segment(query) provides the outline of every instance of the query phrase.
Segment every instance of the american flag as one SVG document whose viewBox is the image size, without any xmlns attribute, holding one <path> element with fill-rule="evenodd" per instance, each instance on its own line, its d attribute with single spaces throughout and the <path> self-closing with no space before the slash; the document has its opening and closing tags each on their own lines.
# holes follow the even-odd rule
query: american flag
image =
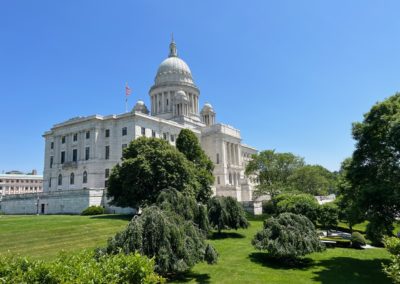
<svg viewBox="0 0 400 284">
<path fill-rule="evenodd" d="M 126 84 L 125 91 L 126 96 L 132 95 L 131 94 L 131 90 L 128 85 L 129 84 Z"/>
</svg>

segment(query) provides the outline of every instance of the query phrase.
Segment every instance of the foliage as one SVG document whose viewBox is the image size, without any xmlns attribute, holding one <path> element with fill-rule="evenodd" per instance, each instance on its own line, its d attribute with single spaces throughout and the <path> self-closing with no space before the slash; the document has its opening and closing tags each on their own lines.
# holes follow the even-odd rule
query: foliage
<svg viewBox="0 0 400 284">
<path fill-rule="evenodd" d="M 30 260 L 26 258 L 11 256 L 0 256 L 0 283 L 38 283 L 45 284 L 68 283 L 149 283 L 165 283 L 164 279 L 154 273 L 154 261 L 135 253 L 136 254 L 118 254 L 110 256 L 102 256 L 95 258 L 94 253 L 90 251 L 83 251 L 77 254 L 68 254 L 62 253 L 54 260 L 50 262 L 46 262 L 39 260 Z"/>
<path fill-rule="evenodd" d="M 349 167 L 351 163 L 351 157 L 342 162 L 341 168 L 339 173 L 338 182 L 338 195 L 335 202 L 338 206 L 339 210 L 339 219 L 347 223 L 351 232 L 353 231 L 353 226 L 364 221 L 365 219 L 365 212 L 360 207 L 358 203 L 358 199 L 360 194 L 360 188 L 352 185 L 350 181 L 347 179 L 347 175 Z"/>
<path fill-rule="evenodd" d="M 288 212 L 296 214 L 300 214 L 305 216 L 309 219 L 315 224 L 318 216 L 319 205 L 315 198 L 311 195 L 307 194 L 298 194 L 289 193 L 285 194 L 278 195 L 275 199 L 274 197 L 274 202 L 276 202 L 277 210 L 279 213 Z"/>
<path fill-rule="evenodd" d="M 292 188 L 297 191 L 314 195 L 327 195 L 327 194 L 335 191 L 335 176 L 330 171 L 323 167 L 319 165 L 305 165 L 294 170 L 293 174 L 288 178 Z"/>
<path fill-rule="evenodd" d="M 99 215 L 104 214 L 104 208 L 100 206 L 91 206 L 82 211 L 81 215 L 85 216 L 92 215 Z"/>
<path fill-rule="evenodd" d="M 338 222 L 338 209 L 337 205 L 331 202 L 323 204 L 319 207 L 318 214 L 318 221 L 321 225 L 322 227 L 326 229 L 330 229 L 333 227 L 337 226 Z"/>
<path fill-rule="evenodd" d="M 398 162 L 400 158 L 400 92 L 393 96 L 383 101 L 374 105 L 369 112 L 365 114 L 362 122 L 354 123 L 352 131 L 353 137 L 356 141 L 356 147 L 348 170 L 347 177 L 353 188 L 359 188 L 359 195 L 357 199 L 358 204 L 362 210 L 366 212 L 367 218 L 370 222 L 370 227 L 367 231 L 367 237 L 376 243 L 381 242 L 382 235 L 388 235 L 392 234 L 394 218 L 400 214 L 400 163 Z"/>
<path fill-rule="evenodd" d="M 291 188 L 291 184 L 289 178 L 297 168 L 304 166 L 304 159 L 299 157 L 291 153 L 277 153 L 273 150 L 265 150 L 256 155 L 253 155 L 252 160 L 246 165 L 246 175 L 250 175 L 254 174 L 258 175 L 259 181 L 258 190 L 260 194 L 268 194 L 272 197 Z"/>
<path fill-rule="evenodd" d="M 246 218 L 245 213 L 241 205 L 235 199 L 231 197 L 216 196 L 211 198 L 208 204 L 208 218 L 211 226 L 217 229 L 220 234 L 222 229 L 230 229 L 247 228 L 249 224 Z"/>
<path fill-rule="evenodd" d="M 188 195 L 196 196 L 200 189 L 200 185 L 197 181 L 196 174 L 196 169 L 193 164 L 186 159 L 185 156 L 167 142 L 161 139 L 141 137 L 132 141 L 124 151 L 121 164 L 114 167 L 109 178 L 109 184 L 107 192 L 108 197 L 112 198 L 112 204 L 124 207 L 135 207 L 153 204 L 162 190 L 168 188 L 173 188 Z"/>
<path fill-rule="evenodd" d="M 265 200 L 263 201 L 262 202 L 262 212 L 265 214 L 273 215 L 277 213 L 277 209 L 276 205 L 273 200 Z"/>
<path fill-rule="evenodd" d="M 275 258 L 286 259 L 296 259 L 313 252 L 319 252 L 325 249 L 324 245 L 320 241 L 314 226 L 308 218 L 304 216 L 291 213 L 283 213 L 276 217 L 271 217 L 264 221 L 263 230 L 258 232 L 253 238 L 252 243 L 255 248 L 262 250 L 267 250 L 269 255 Z"/>
<path fill-rule="evenodd" d="M 351 240 L 352 246 L 356 248 L 360 248 L 362 246 L 366 245 L 366 241 L 364 237 L 361 233 L 357 232 L 353 232 L 351 236 Z"/>
<path fill-rule="evenodd" d="M 155 206 L 151 206 L 144 209 L 140 217 L 136 215 L 130 222 L 125 230 L 116 234 L 113 238 L 109 239 L 107 247 L 99 251 L 100 256 L 104 253 L 111 254 L 115 254 L 121 251 L 125 253 L 138 252 L 141 254 L 155 259 L 155 270 L 164 275 L 177 273 L 187 271 L 197 263 L 203 261 L 205 258 L 207 244 L 205 242 L 205 237 L 192 221 L 185 220 L 182 216 L 178 215 L 171 211 L 161 209 Z M 213 263 L 217 260 L 212 258 L 208 254 L 206 259 L 209 263 Z"/>
<path fill-rule="evenodd" d="M 384 272 L 391 278 L 394 283 L 400 283 L 400 238 L 392 237 L 385 237 L 383 241 L 386 248 L 391 255 L 391 263 L 388 265 L 384 265 Z"/>
<path fill-rule="evenodd" d="M 184 154 L 189 161 L 193 162 L 196 167 L 196 174 L 198 183 L 201 185 L 200 189 L 197 193 L 196 199 L 206 204 L 212 194 L 211 186 L 213 185 L 214 181 L 214 177 L 213 173 L 214 165 L 210 159 L 205 153 L 201 147 L 199 141 L 194 132 L 188 129 L 182 129 L 179 134 L 176 141 L 176 146 L 178 150 Z"/>
<path fill-rule="evenodd" d="M 206 206 L 202 204 L 198 204 L 194 198 L 190 196 L 185 195 L 178 191 L 174 189 L 167 189 L 162 191 L 157 199 L 157 204 L 162 210 L 166 210 L 173 211 L 182 216 L 185 220 L 192 221 L 196 224 L 201 231 L 206 235 L 209 230 L 210 232 L 210 225 L 208 219 L 207 210 Z"/>
</svg>

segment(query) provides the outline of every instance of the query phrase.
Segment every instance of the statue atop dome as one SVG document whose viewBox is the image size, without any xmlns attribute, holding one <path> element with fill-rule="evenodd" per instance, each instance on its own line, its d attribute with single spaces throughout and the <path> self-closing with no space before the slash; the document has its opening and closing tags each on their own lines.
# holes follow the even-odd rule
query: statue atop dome
<svg viewBox="0 0 400 284">
<path fill-rule="evenodd" d="M 170 51 L 169 53 L 169 57 L 178 57 L 177 52 L 176 43 L 174 41 L 173 34 L 172 32 L 171 38 L 171 42 L 169 46 Z"/>
</svg>

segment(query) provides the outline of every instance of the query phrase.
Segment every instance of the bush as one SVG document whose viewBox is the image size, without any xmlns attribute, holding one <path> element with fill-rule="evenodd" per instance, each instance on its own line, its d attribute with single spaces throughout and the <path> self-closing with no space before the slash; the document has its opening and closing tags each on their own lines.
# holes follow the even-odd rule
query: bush
<svg viewBox="0 0 400 284">
<path fill-rule="evenodd" d="M 277 196 L 275 201 L 277 205 L 277 209 L 278 213 L 291 212 L 289 213 L 300 214 L 305 216 L 316 225 L 317 216 L 318 216 L 319 205 L 315 198 L 311 195 L 307 194 L 284 194 Z"/>
<path fill-rule="evenodd" d="M 391 278 L 394 283 L 400 283 L 400 238 L 392 237 L 385 237 L 383 241 L 386 248 L 389 252 L 391 255 L 391 263 L 388 265 L 384 265 L 384 272 Z"/>
<path fill-rule="evenodd" d="M 154 273 L 154 261 L 140 255 L 136 253 L 127 255 L 123 254 L 119 254 L 111 256 L 100 256 L 96 258 L 93 252 L 89 251 L 83 251 L 77 254 L 68 254 L 62 253 L 53 261 L 47 262 L 12 256 L 0 256 L 0 283 L 37 283 L 46 284 L 69 283 L 96 283 L 100 284 L 113 283 L 165 283 L 164 279 Z"/>
<path fill-rule="evenodd" d="M 245 213 L 240 203 L 231 197 L 216 196 L 211 198 L 208 204 L 208 218 L 211 226 L 217 229 L 220 234 L 222 229 L 229 229 L 248 228 L 249 224 L 246 218 Z"/>
<path fill-rule="evenodd" d="M 262 202 L 262 212 L 265 214 L 273 215 L 276 214 L 277 210 L 276 205 L 272 200 L 265 200 L 263 201 Z"/>
<path fill-rule="evenodd" d="M 360 248 L 366 244 L 366 241 L 362 234 L 361 234 L 358 232 L 354 232 L 353 234 L 352 232 L 351 241 L 352 247 L 356 248 Z"/>
<path fill-rule="evenodd" d="M 294 260 L 312 252 L 318 252 L 324 250 L 325 246 L 320 241 L 314 226 L 312 222 L 307 217 L 290 213 L 283 213 L 276 217 L 271 217 L 264 221 L 263 230 L 258 232 L 253 238 L 252 243 L 255 248 L 262 250 L 267 250 L 269 255 L 275 258 L 286 260 Z"/>
<path fill-rule="evenodd" d="M 330 202 L 331 203 L 326 203 L 319 207 L 318 213 L 318 221 L 324 229 L 329 229 L 336 226 L 337 226 L 339 220 L 338 219 L 339 212 L 338 208 L 334 203 Z"/>
<path fill-rule="evenodd" d="M 206 250 L 207 246 L 204 234 L 194 225 L 193 221 L 187 220 L 174 212 L 166 210 L 164 211 L 155 206 L 144 208 L 141 216 L 135 216 L 124 231 L 117 233 L 113 238 L 109 239 L 107 248 L 99 250 L 99 254 L 115 254 L 121 252 L 127 253 L 138 252 L 155 260 L 155 270 L 164 275 L 177 273 L 187 271 L 197 263 L 205 260 L 210 263 L 216 262 L 216 259 L 211 259 L 212 253 L 209 252 L 206 259 Z"/>
<path fill-rule="evenodd" d="M 104 214 L 104 208 L 100 206 L 91 206 L 82 211 L 81 215 L 87 216 L 92 215 L 99 215 Z"/>
</svg>

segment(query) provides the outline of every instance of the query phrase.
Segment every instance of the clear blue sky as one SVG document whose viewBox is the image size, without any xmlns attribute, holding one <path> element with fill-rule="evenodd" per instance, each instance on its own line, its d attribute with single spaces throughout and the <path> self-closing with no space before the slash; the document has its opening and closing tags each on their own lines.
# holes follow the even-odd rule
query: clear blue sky
<svg viewBox="0 0 400 284">
<path fill-rule="evenodd" d="M 175 36 L 179 54 L 190 66 L 196 83 L 201 91 L 200 103 L 211 102 L 217 112 L 217 120 L 239 128 L 245 143 L 261 149 L 275 149 L 280 152 L 290 151 L 305 158 L 306 162 L 313 164 L 318 163 L 332 170 L 338 169 L 342 160 L 353 153 L 354 143 L 351 136 L 351 123 L 360 120 L 373 104 L 393 94 L 400 89 L 400 40 L 399 1 L 195 1 L 27 1 L 5 1 L 0 3 L 0 120 L 0 170 L 43 170 L 44 142 L 41 135 L 55 124 L 75 116 L 97 114 L 115 114 L 124 112 L 124 86 L 126 81 L 134 91 L 129 102 L 131 107 L 139 97 L 149 104 L 148 91 L 153 82 L 158 65 L 167 55 L 171 31 Z"/>
</svg>

